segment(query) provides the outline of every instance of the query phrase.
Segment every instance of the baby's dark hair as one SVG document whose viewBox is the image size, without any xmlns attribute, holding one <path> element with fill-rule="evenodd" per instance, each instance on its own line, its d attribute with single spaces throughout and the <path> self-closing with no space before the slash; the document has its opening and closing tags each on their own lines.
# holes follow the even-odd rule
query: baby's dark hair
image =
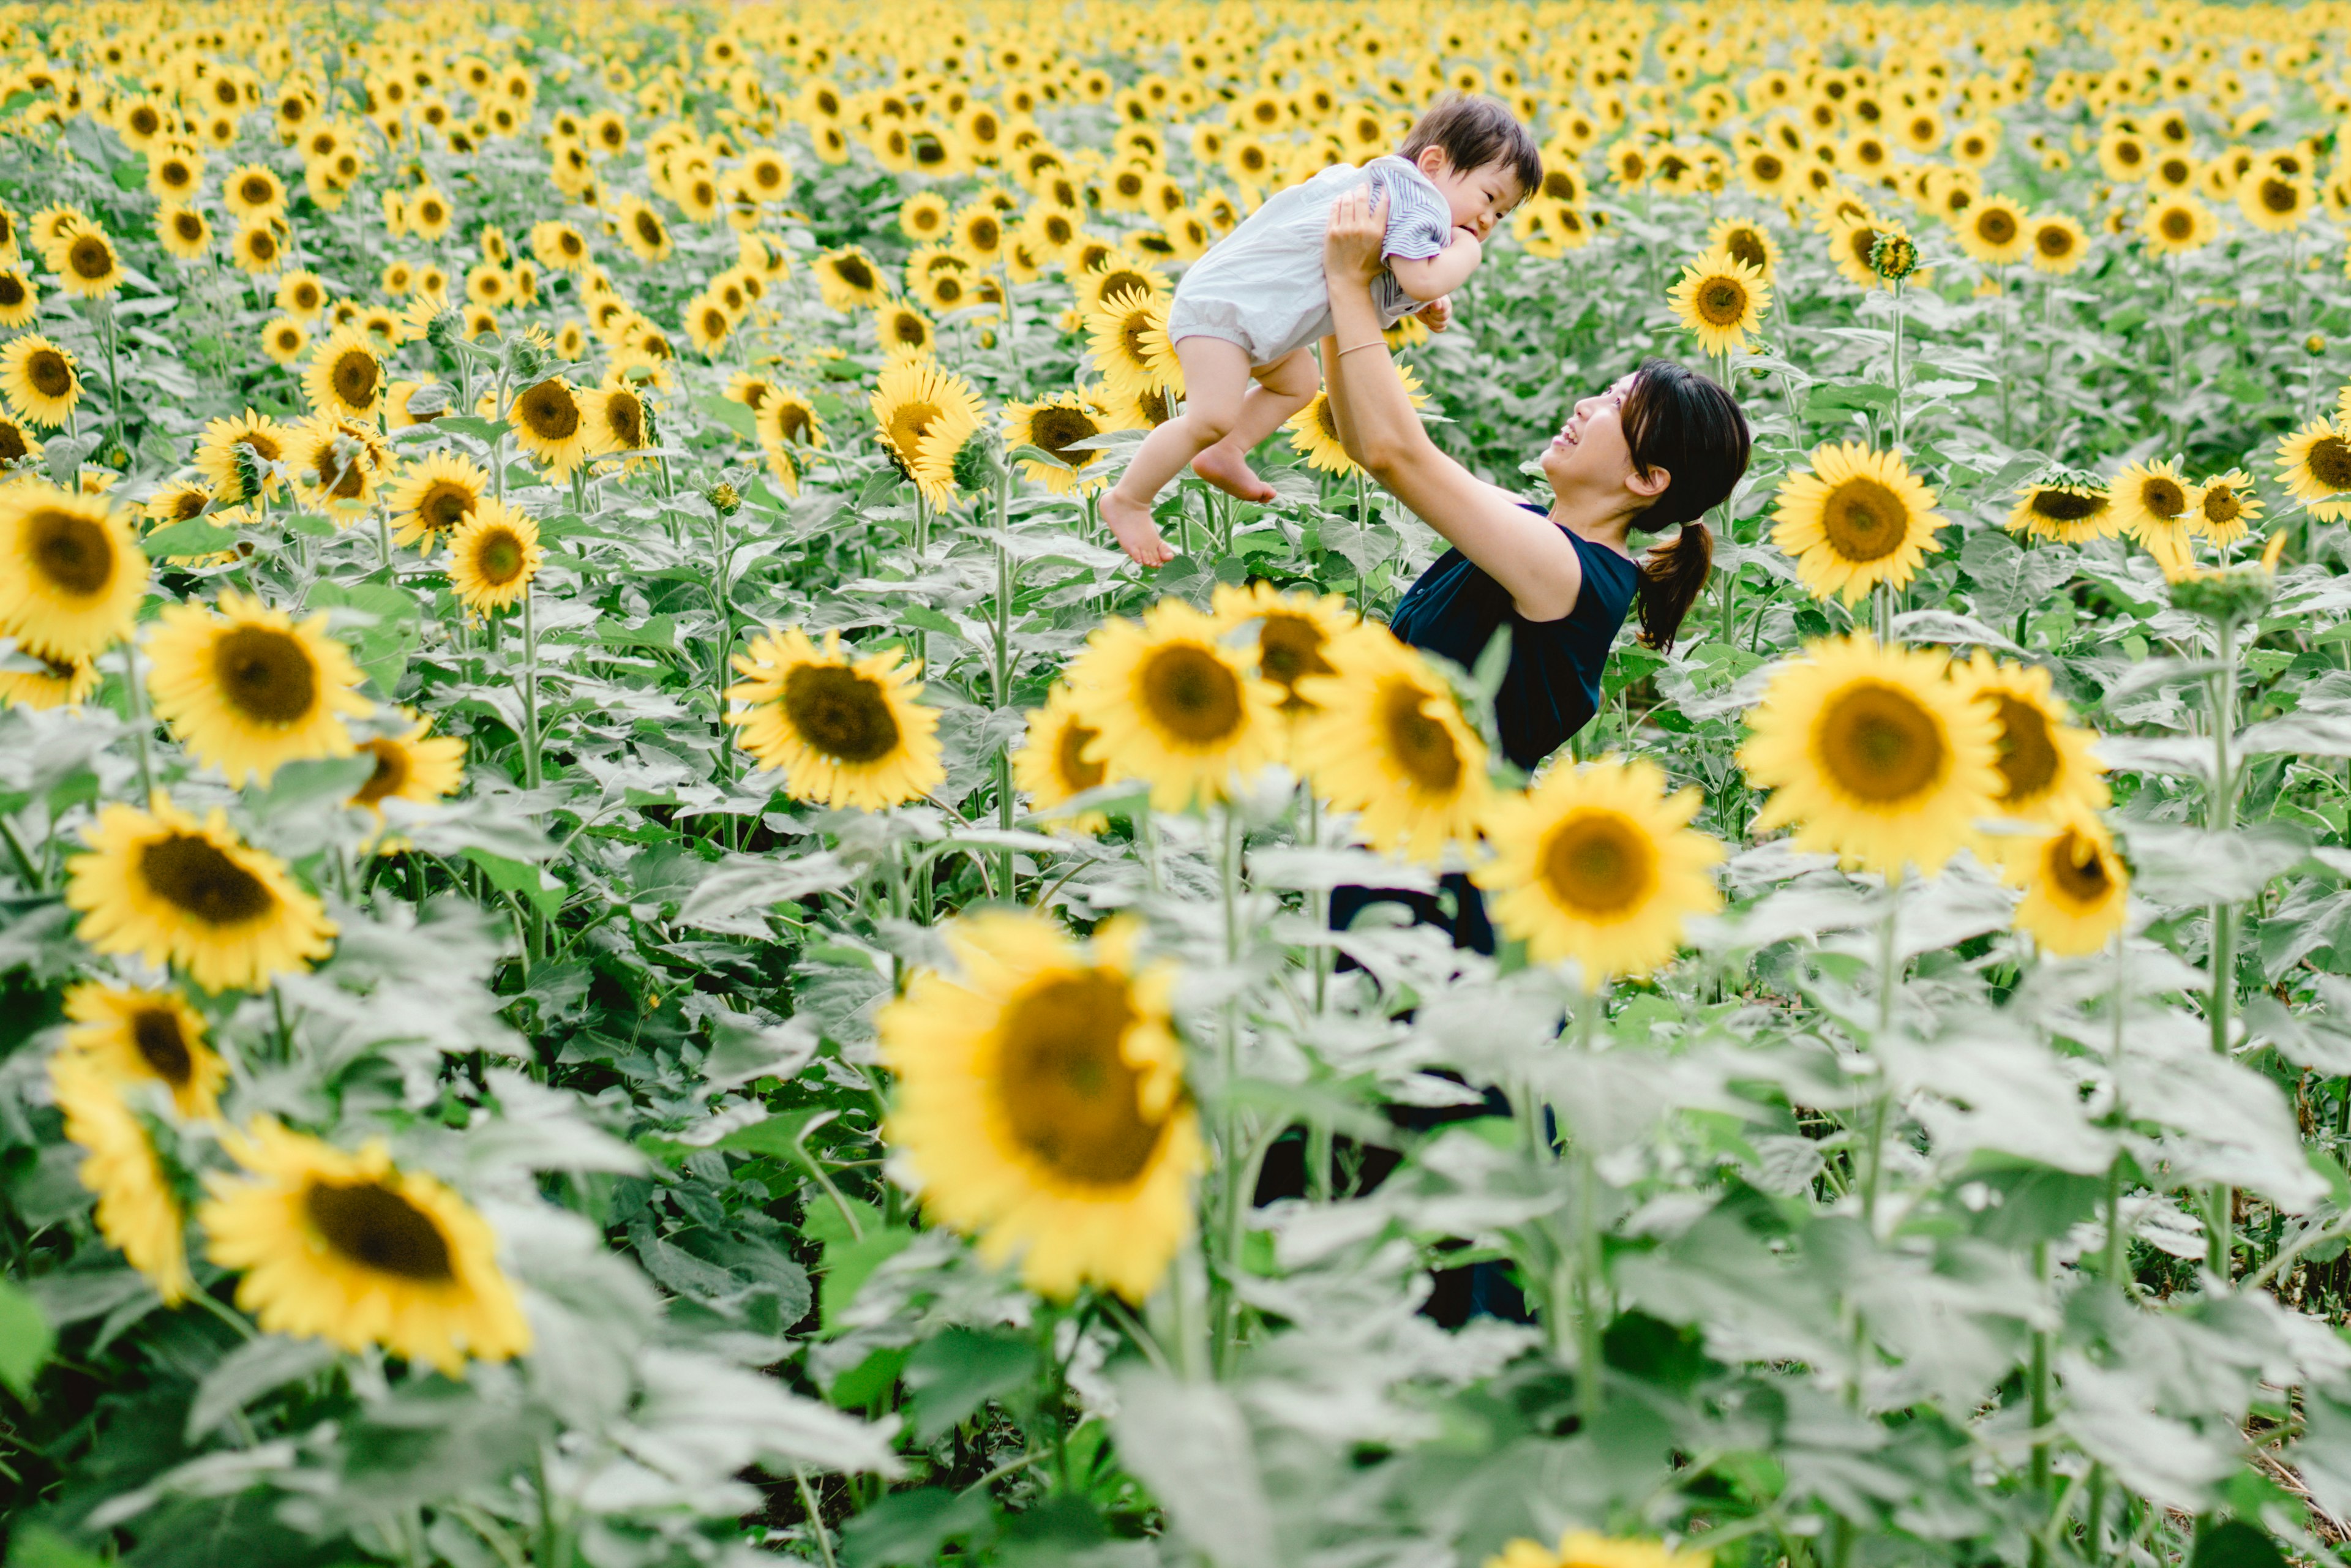
<svg viewBox="0 0 2351 1568">
<path fill-rule="evenodd" d="M 1454 93 L 1446 95 L 1416 122 L 1401 146 L 1400 155 L 1411 161 L 1431 146 L 1442 150 L 1453 170 L 1466 172 L 1497 162 L 1508 166 L 1518 182 L 1523 199 L 1541 189 L 1543 175 L 1540 152 L 1531 135 L 1505 104 L 1490 97 Z"/>
</svg>

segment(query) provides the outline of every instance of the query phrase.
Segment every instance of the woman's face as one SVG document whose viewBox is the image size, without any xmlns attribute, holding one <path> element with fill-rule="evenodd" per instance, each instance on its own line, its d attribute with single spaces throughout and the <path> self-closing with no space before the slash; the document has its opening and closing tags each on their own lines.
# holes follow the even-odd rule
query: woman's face
<svg viewBox="0 0 2351 1568">
<path fill-rule="evenodd" d="M 1634 472 L 1621 419 L 1624 402 L 1635 383 L 1635 375 L 1629 373 L 1607 388 L 1577 401 L 1562 428 L 1542 451 L 1539 463 L 1556 495 L 1623 489 L 1642 482 Z M 1652 478 L 1663 477 L 1661 470 L 1652 470 Z"/>
</svg>

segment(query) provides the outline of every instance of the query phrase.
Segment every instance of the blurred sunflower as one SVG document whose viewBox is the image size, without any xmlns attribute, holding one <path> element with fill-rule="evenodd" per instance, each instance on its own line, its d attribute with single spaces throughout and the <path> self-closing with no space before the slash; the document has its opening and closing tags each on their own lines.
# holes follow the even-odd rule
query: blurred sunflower
<svg viewBox="0 0 2351 1568">
<path fill-rule="evenodd" d="M 2127 914 L 2130 878 L 2105 831 L 2092 817 L 2069 821 L 2011 858 L 2011 869 L 2026 889 L 2012 918 L 2016 928 L 2027 932 L 2044 951 L 2058 956 L 2082 956 L 2102 950 L 2121 931 Z"/>
<path fill-rule="evenodd" d="M 124 281 L 123 267 L 110 237 L 94 226 L 84 226 L 69 235 L 60 249 L 56 268 L 66 291 L 86 298 L 100 298 L 118 291 Z"/>
<path fill-rule="evenodd" d="M 897 216 L 898 226 L 905 236 L 918 244 L 943 238 L 949 233 L 950 206 L 937 193 L 925 191 L 908 196 L 901 204 Z"/>
<path fill-rule="evenodd" d="M 289 366 L 301 356 L 309 345 L 310 335 L 300 321 L 290 316 L 278 316 L 266 324 L 261 330 L 261 342 L 265 352 L 275 363 Z"/>
<path fill-rule="evenodd" d="M 329 952 L 336 929 L 315 897 L 296 885 L 281 860 L 240 841 L 218 807 L 203 824 L 157 792 L 151 811 L 115 802 L 101 806 L 96 822 L 83 831 L 91 849 L 69 859 L 66 903 L 82 915 L 76 935 L 99 953 L 139 956 L 151 966 L 177 965 L 204 990 L 261 989 L 278 973 L 301 970 Z"/>
<path fill-rule="evenodd" d="M 936 330 L 929 317 L 914 305 L 900 301 L 888 301 L 877 307 L 874 313 L 876 340 L 887 357 L 896 361 L 928 357 L 936 348 Z"/>
<path fill-rule="evenodd" d="M 1362 624 L 1343 596 L 1301 591 L 1280 592 L 1260 579 L 1245 589 L 1219 583 L 1211 602 L 1217 626 L 1228 633 L 1247 633 L 1255 643 L 1258 674 L 1280 691 L 1280 710 L 1293 721 L 1314 710 L 1314 706 L 1299 689 L 1300 681 L 1338 673 L 1325 653 L 1334 643 Z"/>
<path fill-rule="evenodd" d="M 65 664 L 93 656 L 131 635 L 149 580 L 149 561 L 136 542 L 128 516 L 103 498 L 66 492 L 38 481 L 0 486 L 0 631 L 35 656 Z"/>
<path fill-rule="evenodd" d="M 919 670 L 894 650 L 861 656 L 842 646 L 837 632 L 827 632 L 821 649 L 799 629 L 753 635 L 745 653 L 733 656 L 732 666 L 746 678 L 727 689 L 726 696 L 738 706 L 726 718 L 741 731 L 737 743 L 765 768 L 784 772 L 786 790 L 795 799 L 834 807 L 877 810 L 920 798 L 945 780 L 935 710 L 920 705 Z"/>
<path fill-rule="evenodd" d="M 590 453 L 598 455 L 636 452 L 649 445 L 646 412 L 643 392 L 628 381 L 608 378 L 608 384 L 587 395 L 584 402 Z"/>
<path fill-rule="evenodd" d="M 385 498 L 394 522 L 394 543 L 421 545 L 428 554 L 459 528 L 491 488 L 490 476 L 472 460 L 455 452 L 435 452 L 409 465 Z"/>
<path fill-rule="evenodd" d="M 29 333 L 10 341 L 0 351 L 0 393 L 5 393 L 9 405 L 37 424 L 55 429 L 67 425 L 83 393 L 74 356 L 45 337 Z"/>
<path fill-rule="evenodd" d="M 1686 266 L 1667 297 L 1683 328 L 1695 335 L 1706 353 L 1719 354 L 1747 348 L 1751 336 L 1760 331 L 1761 312 L 1771 308 L 1771 290 L 1758 269 L 1731 256 L 1727 251 L 1712 251 Z"/>
<path fill-rule="evenodd" d="M 870 405 L 884 449 L 935 507 L 951 504 L 955 494 L 954 461 L 965 444 L 981 426 L 982 406 L 976 392 L 962 377 L 945 371 L 926 359 L 896 361 L 884 366 Z"/>
<path fill-rule="evenodd" d="M 165 252 L 178 260 L 195 261 L 204 257 L 212 243 L 213 232 L 209 222 L 200 211 L 191 207 L 173 205 L 160 210 L 156 216 L 156 234 L 159 244 Z"/>
<path fill-rule="evenodd" d="M 1739 754 L 1752 786 L 1773 791 L 1753 824 L 1759 831 L 1793 824 L 1798 849 L 1836 854 L 1846 865 L 1896 876 L 1907 864 L 1932 874 L 1972 835 L 1977 820 L 1996 810 L 1995 722 L 1992 714 L 1947 678 L 1948 659 L 1940 653 L 1880 645 L 1865 632 L 1818 642 L 1775 673 L 1760 705 L 1749 716 L 1750 737 Z"/>
<path fill-rule="evenodd" d="M 1166 334 L 1168 299 L 1129 288 L 1113 295 L 1102 307 L 1087 313 L 1088 355 L 1113 392 L 1131 396 L 1152 390 L 1175 397 L 1184 396 L 1182 370 Z"/>
<path fill-rule="evenodd" d="M 1849 442 L 1814 451 L 1809 469 L 1783 479 L 1777 495 L 1773 544 L 1796 560 L 1800 580 L 1819 598 L 1840 596 L 1849 604 L 1856 603 L 1881 581 L 1897 590 L 1908 585 L 1927 553 L 1943 549 L 1933 534 L 1944 520 L 1934 511 L 1937 495 L 1912 474 L 1899 453 L 1873 451 L 1861 444 Z"/>
<path fill-rule="evenodd" d="M 824 430 L 812 402 L 806 394 L 789 387 L 768 386 L 755 411 L 755 427 L 762 443 L 820 450 L 827 444 Z"/>
<path fill-rule="evenodd" d="M 1090 759 L 1086 753 L 1100 734 L 1086 723 L 1071 689 L 1059 681 L 1049 690 L 1045 706 L 1027 712 L 1025 737 L 1011 755 L 1015 789 L 1030 797 L 1032 810 L 1047 812 L 1107 781 L 1107 770 L 1101 762 Z M 1109 826 L 1106 812 L 1091 810 L 1056 819 L 1056 824 L 1078 832 L 1099 833 Z"/>
<path fill-rule="evenodd" d="M 40 670 L 0 670 L 0 706 L 22 706 L 38 711 L 87 703 L 100 683 L 95 661 L 86 656 L 71 661 L 40 659 Z"/>
<path fill-rule="evenodd" d="M 1653 762 L 1613 760 L 1556 768 L 1530 793 L 1496 801 L 1483 824 L 1497 856 L 1472 870 L 1471 880 L 1492 894 L 1491 917 L 1502 933 L 1526 943 L 1531 959 L 1546 965 L 1573 959 L 1587 992 L 1619 976 L 1646 974 L 1671 960 L 1680 945 L 1686 920 L 1719 911 L 1721 900 L 1708 872 L 1724 854 L 1719 842 L 1688 826 L 1703 801 L 1697 788 L 1669 793 L 1665 774 Z"/>
<path fill-rule="evenodd" d="M 152 1082 L 168 1091 L 180 1116 L 195 1121 L 217 1115 L 217 1094 L 227 1075 L 226 1064 L 208 1043 L 204 1021 L 179 993 L 172 991 L 119 988 L 86 981 L 68 989 L 64 999 L 64 1014 L 76 1027 L 68 1030 L 65 1048 L 98 1068 L 109 1081 L 123 1083 Z"/>
<path fill-rule="evenodd" d="M 0 267 L 0 328 L 11 329 L 27 325 L 37 316 L 40 291 L 20 266 L 12 263 Z"/>
<path fill-rule="evenodd" d="M 2122 466 L 2109 486 L 2117 528 L 2150 551 L 2162 567 L 2168 579 L 2177 580 L 2192 563 L 2192 517 L 2198 498 L 2171 459 L 2154 462 L 2137 462 Z"/>
<path fill-rule="evenodd" d="M 2188 255 L 2218 238 L 2219 222 L 2209 207 L 2192 193 L 2179 192 L 2153 200 L 2138 220 L 2137 231 L 2151 254 L 2161 256 Z"/>
<path fill-rule="evenodd" d="M 1763 284 L 1770 285 L 1776 276 L 1780 258 L 1779 246 L 1766 227 L 1758 221 L 1735 217 L 1719 219 L 1708 231 L 1705 247 L 1708 255 L 1719 253 L 1753 270 Z M 1545 181 L 1547 192 L 1552 182 L 1552 172 L 1546 171 Z"/>
<path fill-rule="evenodd" d="M 2077 269 L 2086 256 L 2088 237 L 2079 223 L 2066 213 L 2047 213 L 2033 216 L 2028 226 L 2028 241 L 2032 264 L 2036 270 L 2053 275 L 2067 275 Z"/>
<path fill-rule="evenodd" d="M 2278 478 L 2313 515 L 2325 521 L 2338 521 L 2351 516 L 2351 436 L 2340 422 L 2318 419 L 2280 440 L 2277 461 Z"/>
<path fill-rule="evenodd" d="M 201 603 L 167 604 L 147 643 L 152 664 L 149 684 L 156 713 L 201 765 L 218 767 L 233 786 L 265 785 L 287 762 L 352 755 L 353 743 L 342 720 L 371 713 L 373 705 L 356 692 L 362 677 L 345 644 L 329 635 L 324 612 L 298 624 L 289 613 L 229 589 L 221 594 L 218 614 Z"/>
<path fill-rule="evenodd" d="M 1314 708 L 1299 726 L 1291 750 L 1298 768 L 1336 810 L 1360 813 L 1357 832 L 1380 851 L 1434 864 L 1449 842 L 1472 842 L 1489 800 L 1486 747 L 1461 714 L 1448 683 L 1416 651 L 1400 643 L 1384 626 L 1366 622 L 1327 643 L 1321 652 L 1335 674 L 1302 676 L 1293 693 Z"/>
<path fill-rule="evenodd" d="M 235 504 L 276 490 L 279 480 L 275 467 L 287 460 L 294 434 L 290 429 L 247 408 L 241 416 L 215 418 L 207 423 L 199 441 L 193 461 L 223 504 Z M 256 484 L 249 489 L 245 477 L 250 473 Z"/>
<path fill-rule="evenodd" d="M 258 163 L 246 163 L 229 171 L 222 179 L 221 200 L 232 214 L 242 220 L 277 215 L 287 206 L 287 197 L 284 184 L 274 172 Z"/>
<path fill-rule="evenodd" d="M 2093 748 L 2095 736 L 2074 723 L 2067 705 L 2054 694 L 2050 670 L 2039 665 L 2001 664 L 1980 648 L 1967 664 L 1954 664 L 1950 674 L 1962 691 L 1992 714 L 1994 720 L 1994 767 L 1999 776 L 1994 813 L 2012 820 L 2055 823 L 2104 810 L 2110 798 Z"/>
<path fill-rule="evenodd" d="M 314 416 L 295 427 L 289 447 L 287 467 L 298 500 L 344 524 L 375 501 L 381 470 L 388 459 L 370 438 L 373 428 L 351 422 Z"/>
<path fill-rule="evenodd" d="M 2264 505 L 2255 492 L 2252 476 L 2237 468 L 2203 480 L 2195 489 L 2196 502 L 2188 518 L 2193 528 L 2223 548 L 2246 536 L 2254 521 L 2260 517 Z"/>
<path fill-rule="evenodd" d="M 872 258 L 860 247 L 852 246 L 821 253 L 814 266 L 823 302 L 831 308 L 844 312 L 880 305 L 886 296 L 883 277 Z"/>
<path fill-rule="evenodd" d="M 1952 225 L 1957 241 L 1962 250 L 1978 262 L 1992 266 L 2006 265 L 2022 259 L 2028 250 L 2027 215 L 2022 204 L 2004 194 L 1995 194 L 1975 202 Z"/>
<path fill-rule="evenodd" d="M 1139 961 L 1140 923 L 1115 918 L 1081 944 L 1040 915 L 990 911 L 952 922 L 945 935 L 954 971 L 918 970 L 903 998 L 884 1005 L 877 1019 L 880 1055 L 899 1081 L 883 1134 L 918 1178 L 924 1208 L 935 1220 L 978 1238 L 981 1258 L 998 1266 L 1017 1261 L 1029 1289 L 1065 1301 L 1092 1282 L 1138 1303 L 1153 1292 L 1193 1230 L 1192 1182 L 1206 1162 L 1195 1111 L 1185 1091 L 1183 1053 L 1172 1026 L 1173 967 Z"/>
<path fill-rule="evenodd" d="M 2273 168 L 2258 171 L 2237 184 L 2234 193 L 2241 213 L 2255 228 L 2269 233 L 2284 233 L 2298 227 L 2309 217 L 2317 202 L 2314 189 L 2308 178 L 2292 175 Z"/>
<path fill-rule="evenodd" d="M 2010 530 L 2065 544 L 2080 544 L 2116 534 L 2119 527 L 2112 497 L 2103 486 L 2063 482 L 2030 484 L 2022 488 L 2005 522 Z"/>
<path fill-rule="evenodd" d="M 354 1354 L 376 1345 L 457 1378 L 468 1357 L 505 1361 L 528 1350 L 532 1334 L 513 1285 L 496 1262 L 496 1238 L 485 1219 L 458 1195 L 432 1176 L 399 1169 L 380 1140 L 351 1155 L 266 1119 L 224 1145 L 248 1175 L 207 1178 L 208 1198 L 198 1213 L 211 1261 L 241 1273 L 235 1301 L 268 1333 L 321 1338 Z"/>
<path fill-rule="evenodd" d="M 1065 391 L 1032 402 L 1008 402 L 1002 410 L 1005 439 L 1008 450 L 1029 445 L 1051 455 L 1068 466 L 1059 467 L 1031 459 L 1020 460 L 1021 472 L 1030 482 L 1043 484 L 1054 495 L 1088 494 L 1110 482 L 1110 465 L 1100 449 L 1073 450 L 1074 444 L 1094 438 L 1111 427 L 1107 414 L 1074 392 Z"/>
<path fill-rule="evenodd" d="M 85 1188 L 98 1195 L 93 1218 L 99 1230 L 149 1281 L 166 1305 L 175 1306 L 194 1290 L 185 1253 L 186 1214 L 177 1195 L 177 1182 L 165 1166 L 136 1109 L 128 1102 L 118 1082 L 89 1057 L 69 1051 L 50 1057 L 48 1071 L 52 1099 L 63 1116 L 65 1137 L 88 1152 L 77 1173 Z"/>
<path fill-rule="evenodd" d="M 430 735 L 430 721 L 404 707 L 398 711 L 410 723 L 406 729 L 359 741 L 358 753 L 372 758 L 375 769 L 350 798 L 347 804 L 381 814 L 381 803 L 390 798 L 427 804 L 455 793 L 463 785 L 465 745 L 461 739 Z"/>
<path fill-rule="evenodd" d="M 450 553 L 446 569 L 451 589 L 470 615 L 482 616 L 519 603 L 529 590 L 543 558 L 537 522 L 518 507 L 486 496 L 480 498 L 449 540 Z"/>
<path fill-rule="evenodd" d="M 352 326 L 338 327 L 316 350 L 303 382 L 305 394 L 314 412 L 332 417 L 371 418 L 380 407 L 387 378 L 379 350 L 366 333 Z"/>
<path fill-rule="evenodd" d="M 1115 617 L 1099 625 L 1067 673 L 1078 711 L 1099 737 L 1089 756 L 1105 766 L 1109 779 L 1146 781 L 1155 808 L 1173 811 L 1221 799 L 1234 776 L 1252 776 L 1277 758 L 1282 738 L 1275 719 L 1280 691 L 1251 674 L 1246 661 L 1225 644 L 1216 623 L 1180 600 L 1168 597 L 1152 607 L 1140 622 Z"/>
</svg>

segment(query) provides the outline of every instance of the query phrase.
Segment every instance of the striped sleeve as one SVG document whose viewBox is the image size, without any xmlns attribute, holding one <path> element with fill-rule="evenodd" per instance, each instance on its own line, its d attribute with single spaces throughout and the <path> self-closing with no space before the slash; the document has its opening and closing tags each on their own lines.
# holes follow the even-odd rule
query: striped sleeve
<svg viewBox="0 0 2351 1568">
<path fill-rule="evenodd" d="M 1389 201 L 1382 253 L 1386 256 L 1422 260 L 1437 255 L 1446 247 L 1452 227 L 1449 208 L 1437 188 L 1407 162 L 1393 155 L 1375 160 L 1367 169 Z"/>
</svg>

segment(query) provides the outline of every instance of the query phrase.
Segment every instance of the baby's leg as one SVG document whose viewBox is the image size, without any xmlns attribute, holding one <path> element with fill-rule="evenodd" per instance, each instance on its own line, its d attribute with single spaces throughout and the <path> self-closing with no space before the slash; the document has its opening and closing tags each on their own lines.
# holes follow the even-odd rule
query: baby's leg
<svg viewBox="0 0 2351 1568">
<path fill-rule="evenodd" d="M 1320 385 L 1319 369 L 1310 351 L 1302 347 L 1272 364 L 1253 371 L 1256 384 L 1249 388 L 1228 434 L 1192 461 L 1192 467 L 1203 479 L 1240 498 L 1259 502 L 1271 500 L 1276 493 L 1249 467 L 1248 454 L 1311 401 Z"/>
<path fill-rule="evenodd" d="M 1218 443 L 1236 424 L 1250 390 L 1249 355 L 1238 344 L 1217 338 L 1192 335 L 1174 345 L 1186 384 L 1182 413 L 1154 430 L 1138 449 L 1117 485 L 1102 498 L 1102 517 L 1132 559 L 1145 567 L 1157 567 L 1175 558 L 1152 519 L 1152 505 L 1158 492 L 1198 454 Z"/>
</svg>

